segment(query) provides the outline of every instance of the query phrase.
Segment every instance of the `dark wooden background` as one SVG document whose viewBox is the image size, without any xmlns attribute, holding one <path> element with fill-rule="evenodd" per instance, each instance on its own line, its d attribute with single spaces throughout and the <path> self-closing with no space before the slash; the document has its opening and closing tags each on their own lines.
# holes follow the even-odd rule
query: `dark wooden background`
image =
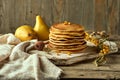
<svg viewBox="0 0 120 80">
<path fill-rule="evenodd" d="M 0 0 L 0 33 L 10 33 L 10 32 L 14 33 L 17 27 L 18 27 L 24 24 L 28 24 L 29 25 L 34 26 L 35 22 L 35 18 L 38 14 L 42 16 L 45 22 L 50 26 L 55 23 L 60 22 L 62 22 L 66 20 L 75 23 L 80 24 L 84 26 L 86 30 L 97 31 L 105 30 L 106 31 L 110 34 L 115 35 L 119 35 L 120 33 L 120 0 Z"/>
</svg>

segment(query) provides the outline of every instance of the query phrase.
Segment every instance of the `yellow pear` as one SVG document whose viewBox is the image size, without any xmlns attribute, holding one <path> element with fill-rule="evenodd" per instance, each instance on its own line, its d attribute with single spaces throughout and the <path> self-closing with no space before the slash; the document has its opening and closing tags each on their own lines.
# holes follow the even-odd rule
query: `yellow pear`
<svg viewBox="0 0 120 80">
<path fill-rule="evenodd" d="M 36 23 L 34 27 L 34 31 L 37 33 L 39 40 L 48 40 L 49 36 L 49 29 L 47 25 L 45 23 L 41 17 L 42 16 L 37 15 L 39 16 L 36 16 Z"/>
<path fill-rule="evenodd" d="M 36 39 L 38 38 L 36 33 L 31 26 L 27 25 L 21 25 L 23 26 L 18 27 L 15 32 L 15 36 L 21 40 L 21 41 L 25 41 L 29 40 Z"/>
</svg>

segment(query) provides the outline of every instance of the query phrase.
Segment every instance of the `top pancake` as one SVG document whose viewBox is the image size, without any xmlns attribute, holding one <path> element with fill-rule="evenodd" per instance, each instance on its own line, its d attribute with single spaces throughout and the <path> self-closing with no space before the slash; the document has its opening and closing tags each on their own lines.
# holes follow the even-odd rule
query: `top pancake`
<svg viewBox="0 0 120 80">
<path fill-rule="evenodd" d="M 58 23 L 60 24 L 55 24 L 52 26 L 51 27 L 50 31 L 53 32 L 62 32 L 60 31 L 64 32 L 69 31 L 69 33 L 72 32 L 77 32 L 84 31 L 84 27 L 80 25 L 76 24 L 67 24 L 67 25 L 63 23 Z"/>
</svg>

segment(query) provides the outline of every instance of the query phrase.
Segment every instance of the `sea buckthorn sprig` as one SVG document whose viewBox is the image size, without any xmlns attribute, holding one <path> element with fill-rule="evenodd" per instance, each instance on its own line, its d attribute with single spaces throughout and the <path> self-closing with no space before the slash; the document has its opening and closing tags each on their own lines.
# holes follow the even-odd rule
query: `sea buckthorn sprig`
<svg viewBox="0 0 120 80">
<path fill-rule="evenodd" d="M 91 42 L 95 44 L 95 45 L 98 49 L 98 53 L 99 53 L 98 57 L 96 58 L 94 62 L 96 66 L 102 65 L 102 64 L 106 62 L 105 54 L 106 56 L 107 52 L 108 54 L 110 49 L 108 45 L 104 44 L 104 42 L 108 39 L 109 35 L 105 33 L 107 32 L 103 31 L 100 31 L 102 32 L 95 32 L 89 33 L 85 32 L 86 36 L 85 38 L 86 40 Z"/>
</svg>

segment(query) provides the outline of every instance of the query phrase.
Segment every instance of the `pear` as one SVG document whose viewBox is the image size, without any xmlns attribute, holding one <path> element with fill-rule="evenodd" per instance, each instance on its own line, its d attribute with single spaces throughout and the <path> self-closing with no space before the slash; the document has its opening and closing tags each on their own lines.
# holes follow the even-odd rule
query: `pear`
<svg viewBox="0 0 120 80">
<path fill-rule="evenodd" d="M 15 32 L 15 36 L 22 41 L 32 40 L 33 39 L 37 39 L 38 38 L 36 33 L 31 26 L 27 25 L 23 25 L 19 27 L 18 27 Z"/>
<path fill-rule="evenodd" d="M 37 33 L 39 41 L 40 40 L 48 40 L 49 38 L 49 29 L 47 25 L 45 23 L 41 17 L 42 16 L 37 15 L 36 18 L 36 23 L 34 27 L 34 31 Z"/>
</svg>

